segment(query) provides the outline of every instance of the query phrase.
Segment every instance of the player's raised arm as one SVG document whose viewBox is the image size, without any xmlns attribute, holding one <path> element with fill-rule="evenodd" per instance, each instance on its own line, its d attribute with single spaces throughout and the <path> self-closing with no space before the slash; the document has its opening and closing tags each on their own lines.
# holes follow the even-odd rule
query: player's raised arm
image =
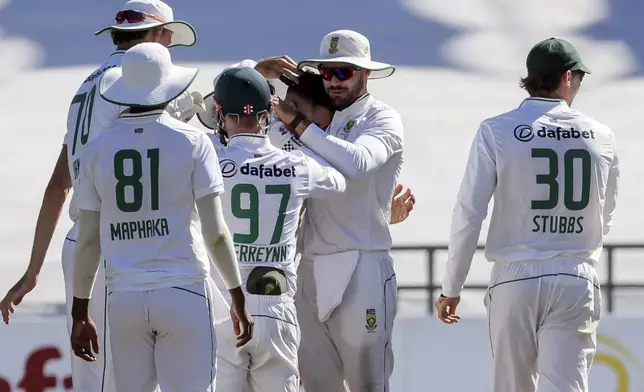
<svg viewBox="0 0 644 392">
<path fill-rule="evenodd" d="M 619 160 L 617 154 L 614 149 L 614 154 L 612 164 L 608 176 L 606 187 L 606 199 L 604 204 L 603 217 L 603 233 L 604 235 L 608 234 L 612 226 L 612 218 L 614 214 L 616 206 L 616 201 L 618 193 L 619 171 Z"/>
<path fill-rule="evenodd" d="M 483 122 L 477 133 L 471 147 L 469 157 L 454 209 L 452 219 L 446 273 L 442 285 L 442 293 L 445 297 L 452 298 L 459 297 L 471 266 L 473 256 L 476 250 L 482 223 L 487 214 L 488 206 L 496 185 L 496 174 L 495 149 L 490 128 Z"/>
<path fill-rule="evenodd" d="M 330 135 L 316 125 L 305 119 L 298 117 L 297 113 L 282 100 L 274 105 L 276 113 L 282 122 L 289 125 L 305 145 L 330 162 L 348 179 L 361 178 L 377 170 L 395 154 L 403 150 L 403 124 L 398 114 L 392 110 L 380 110 L 367 120 L 364 128 L 356 140 L 352 143 Z"/>
</svg>

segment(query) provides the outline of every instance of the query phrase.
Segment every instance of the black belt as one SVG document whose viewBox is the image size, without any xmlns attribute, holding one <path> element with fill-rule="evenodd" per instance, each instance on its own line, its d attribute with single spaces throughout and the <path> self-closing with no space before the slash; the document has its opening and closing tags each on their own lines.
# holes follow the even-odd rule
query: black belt
<svg viewBox="0 0 644 392">
<path fill-rule="evenodd" d="M 286 293 L 286 280 L 284 272 L 280 269 L 272 267 L 256 267 L 249 274 L 247 282 L 247 290 L 249 294 L 258 295 L 281 295 Z"/>
</svg>

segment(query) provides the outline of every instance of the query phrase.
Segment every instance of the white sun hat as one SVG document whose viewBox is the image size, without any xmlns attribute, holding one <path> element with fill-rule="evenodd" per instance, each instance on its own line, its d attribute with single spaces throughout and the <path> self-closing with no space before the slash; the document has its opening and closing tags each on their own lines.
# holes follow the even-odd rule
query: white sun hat
<svg viewBox="0 0 644 392">
<path fill-rule="evenodd" d="M 311 68 L 316 72 L 320 64 L 329 63 L 342 63 L 352 65 L 359 68 L 371 71 L 369 79 L 377 79 L 389 77 L 395 72 L 395 66 L 381 62 L 371 61 L 371 55 L 370 42 L 365 36 L 355 31 L 349 30 L 339 30 L 327 34 L 323 39 L 320 45 L 320 57 L 317 59 L 310 59 L 299 62 L 298 69 Z"/>
<path fill-rule="evenodd" d="M 199 72 L 198 68 L 184 68 L 172 64 L 169 50 L 161 44 L 149 42 L 136 45 L 124 53 L 121 67 L 115 67 L 108 70 L 104 73 L 99 86 L 100 95 L 109 102 L 124 106 L 158 106 L 169 103 L 183 93 L 192 83 Z"/>
<path fill-rule="evenodd" d="M 179 20 L 174 20 L 173 12 L 172 8 L 162 1 L 158 0 L 129 0 L 124 6 L 121 11 L 117 12 L 116 24 L 106 27 L 96 32 L 95 35 L 99 35 L 106 31 L 137 31 L 150 29 L 156 27 L 162 27 L 173 32 L 172 37 L 169 47 L 180 46 L 193 46 L 196 42 L 197 37 L 195 29 L 187 22 Z M 142 20 L 135 19 L 131 21 L 126 18 L 128 11 L 134 11 L 142 14 Z"/>
</svg>

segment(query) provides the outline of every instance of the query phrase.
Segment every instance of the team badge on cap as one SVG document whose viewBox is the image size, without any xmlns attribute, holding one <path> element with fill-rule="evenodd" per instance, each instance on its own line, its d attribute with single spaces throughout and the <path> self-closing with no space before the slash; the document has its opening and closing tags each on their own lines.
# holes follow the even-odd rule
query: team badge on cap
<svg viewBox="0 0 644 392">
<path fill-rule="evenodd" d="M 328 53 L 331 54 L 337 53 L 338 51 L 338 47 L 339 37 L 332 37 L 330 41 Z"/>
</svg>

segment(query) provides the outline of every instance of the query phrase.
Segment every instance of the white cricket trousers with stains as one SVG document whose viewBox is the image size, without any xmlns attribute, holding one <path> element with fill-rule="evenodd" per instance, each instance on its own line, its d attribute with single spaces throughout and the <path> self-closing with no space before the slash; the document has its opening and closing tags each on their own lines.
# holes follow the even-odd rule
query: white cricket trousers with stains
<svg viewBox="0 0 644 392">
<path fill-rule="evenodd" d="M 248 343 L 239 348 L 235 347 L 236 339 L 231 321 L 217 325 L 218 349 L 217 392 L 299 392 L 298 348 L 300 340 L 300 333 L 293 298 L 286 295 L 278 296 L 246 294 L 246 306 L 254 319 L 253 337 Z"/>
<path fill-rule="evenodd" d="M 158 385 L 163 392 L 213 392 L 215 385 L 216 361 L 216 350 L 215 319 L 213 307 L 213 294 L 214 282 L 209 278 L 201 283 L 144 291 L 117 291 L 108 293 L 108 305 L 111 340 L 116 386 L 118 391 L 153 392 Z"/>
<path fill-rule="evenodd" d="M 344 392 L 346 384 L 352 392 L 389 392 L 389 379 L 393 371 L 392 329 L 396 310 L 396 295 L 397 287 L 392 258 L 386 251 L 377 252 L 360 252 L 356 267 L 342 296 L 341 302 L 335 307 L 326 321 L 322 323 L 318 317 L 316 285 L 312 260 L 302 259 L 298 271 L 298 292 L 296 296 L 296 305 L 301 331 L 301 340 L 299 352 L 299 360 L 302 383 L 307 392 Z M 335 279 L 335 275 L 328 278 Z"/>
<path fill-rule="evenodd" d="M 73 388 L 74 392 L 116 392 L 114 381 L 109 336 L 109 329 L 107 325 L 106 308 L 105 265 L 101 262 L 90 301 L 90 315 L 96 325 L 98 331 L 100 351 L 95 362 L 87 362 L 73 354 L 69 345 L 70 360 L 71 364 Z M 62 263 L 66 297 L 66 314 L 68 333 L 71 334 L 72 321 L 71 314 L 71 309 L 73 301 L 74 273 L 74 255 L 76 244 L 76 226 L 74 225 L 67 235 L 62 250 Z"/>
<path fill-rule="evenodd" d="M 485 297 L 488 319 L 490 345 L 493 358 L 494 392 L 588 392 L 588 376 L 596 350 L 596 330 L 599 323 L 601 311 L 601 295 L 598 277 L 594 268 L 589 261 L 577 259 L 555 259 L 543 261 L 525 261 L 495 264 L 492 271 L 490 285 Z"/>
</svg>

